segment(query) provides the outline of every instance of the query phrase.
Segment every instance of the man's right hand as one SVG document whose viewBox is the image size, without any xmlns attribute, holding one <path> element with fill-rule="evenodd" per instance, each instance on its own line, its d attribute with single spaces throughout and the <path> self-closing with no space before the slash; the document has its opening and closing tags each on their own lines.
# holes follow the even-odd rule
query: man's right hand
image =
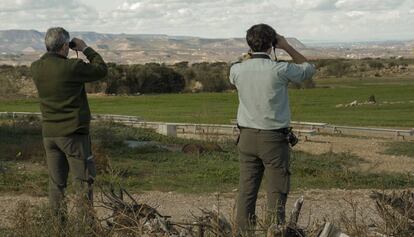
<svg viewBox="0 0 414 237">
<path fill-rule="evenodd" d="M 307 60 L 304 56 L 292 47 L 285 38 L 281 35 L 277 34 L 276 36 L 277 42 L 276 47 L 285 51 L 290 55 L 292 59 L 295 63 L 300 64 L 306 62 Z"/>
<path fill-rule="evenodd" d="M 84 41 L 80 39 L 76 38 L 73 38 L 72 41 L 77 45 L 72 49 L 75 50 L 83 52 L 83 50 L 87 48 L 88 47 Z"/>
<path fill-rule="evenodd" d="M 284 50 L 285 50 L 291 47 L 287 40 L 286 40 L 284 36 L 277 34 L 276 33 L 276 38 L 277 42 L 276 47 L 277 48 Z"/>
</svg>

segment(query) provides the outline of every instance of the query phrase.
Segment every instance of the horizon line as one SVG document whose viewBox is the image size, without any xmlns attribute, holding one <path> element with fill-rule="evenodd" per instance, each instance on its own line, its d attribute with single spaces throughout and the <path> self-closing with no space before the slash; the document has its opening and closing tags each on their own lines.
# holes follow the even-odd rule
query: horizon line
<svg viewBox="0 0 414 237">
<path fill-rule="evenodd" d="M 302 38 L 290 36 L 286 36 L 286 38 L 293 38 L 298 40 L 303 43 L 303 42 L 319 44 L 331 44 L 333 43 L 337 44 L 346 43 L 359 43 L 382 42 L 390 42 L 395 41 L 399 42 L 408 41 L 414 41 L 414 37 L 412 38 L 406 38 L 394 39 L 396 38 L 380 39 L 375 40 L 373 39 L 362 39 L 346 40 L 324 39 L 316 39 Z M 239 39 L 246 38 L 243 36 L 221 37 L 206 37 L 202 36 L 184 35 L 172 35 L 164 33 L 123 33 L 125 32 L 119 33 L 113 33 L 93 31 L 85 31 L 79 30 L 81 31 L 75 30 L 71 31 L 67 30 L 70 32 L 79 33 L 95 33 L 99 34 L 122 35 L 149 35 L 160 36 L 183 37 L 193 38 L 208 39 Z M 9 29 L 0 29 L 0 31 L 35 31 L 41 33 L 46 33 L 45 31 L 41 31 L 36 29 L 22 29 L 13 28 Z"/>
</svg>

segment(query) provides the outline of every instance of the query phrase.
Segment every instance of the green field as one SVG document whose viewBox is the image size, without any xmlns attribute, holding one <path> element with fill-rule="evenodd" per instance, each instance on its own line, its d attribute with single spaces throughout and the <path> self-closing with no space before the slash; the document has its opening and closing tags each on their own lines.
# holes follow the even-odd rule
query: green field
<svg viewBox="0 0 414 237">
<path fill-rule="evenodd" d="M 407 142 L 394 142 L 387 145 L 384 153 L 389 155 L 393 155 L 406 156 L 412 158 L 414 158 L 414 142 L 410 142 L 406 141 Z"/>
<path fill-rule="evenodd" d="M 124 140 L 151 141 L 164 145 L 174 145 L 180 147 L 185 144 L 206 144 L 205 142 L 160 135 L 148 130 L 106 123 L 99 123 L 92 127 L 91 135 L 95 147 L 94 152 L 99 173 L 97 180 L 97 187 L 113 184 L 120 185 L 130 191 L 135 192 L 153 190 L 192 193 L 228 192 L 238 187 L 239 165 L 237 149 L 233 142 L 219 143 L 223 151 L 212 151 L 201 154 L 193 153 L 183 153 L 180 149 L 173 151 L 157 146 L 150 146 L 131 148 L 125 144 Z M 314 155 L 302 152 L 293 152 L 291 160 L 290 169 L 293 174 L 292 179 L 292 186 L 293 190 L 304 189 L 321 189 L 338 188 L 347 189 L 370 188 L 382 189 L 414 187 L 414 181 L 409 175 L 401 173 L 384 172 L 380 173 L 358 172 L 358 166 L 366 161 L 349 153 L 328 153 L 320 155 Z M 11 124 L 0 120 L 0 146 L 0 153 L 4 155 L 0 157 L 0 193 L 26 193 L 43 196 L 47 194 L 47 187 L 48 177 L 42 145 L 40 122 L 27 123 L 23 121 Z"/>
<path fill-rule="evenodd" d="M 363 80 L 342 80 L 332 79 L 318 82 L 319 88 L 303 90 L 290 90 L 290 99 L 292 115 L 292 120 L 316 122 L 325 122 L 340 125 L 349 125 L 395 127 L 414 127 L 414 121 L 414 80 Z M 226 93 L 173 94 L 130 96 L 110 96 L 102 97 L 90 96 L 91 109 L 93 113 L 102 113 L 140 116 L 148 121 L 207 123 L 227 124 L 236 117 L 238 100 L 236 91 Z M 31 112 L 40 111 L 37 99 L 9 100 L 2 99 L 0 103 L 0 111 L 24 111 Z M 347 104 L 355 100 L 362 102 L 367 100 L 370 95 L 375 95 L 378 105 L 363 105 L 355 107 L 348 107 L 336 108 L 336 104 Z M 383 102 L 397 102 L 392 104 Z"/>
</svg>

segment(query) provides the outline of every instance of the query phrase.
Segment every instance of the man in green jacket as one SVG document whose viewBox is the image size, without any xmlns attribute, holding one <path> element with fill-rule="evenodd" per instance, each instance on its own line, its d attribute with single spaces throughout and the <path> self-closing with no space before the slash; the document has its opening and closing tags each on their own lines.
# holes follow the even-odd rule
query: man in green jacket
<svg viewBox="0 0 414 237">
<path fill-rule="evenodd" d="M 73 179 L 73 184 L 76 195 L 81 198 L 85 198 L 91 205 L 92 201 L 92 184 L 96 175 L 94 160 L 91 151 L 91 145 L 89 131 L 91 116 L 84 83 L 99 80 L 105 77 L 107 73 L 107 67 L 101 56 L 91 48 L 87 46 L 83 40 L 73 38 L 75 45 L 72 49 L 82 52 L 86 56 L 90 63 L 86 63 L 80 59 L 71 59 L 67 58 L 70 40 L 69 33 L 61 27 L 48 29 L 45 38 L 45 43 L 47 51 L 40 59 L 32 63 L 31 68 L 32 75 L 38 92 L 42 117 L 42 129 L 44 146 L 46 153 L 49 176 L 49 198 L 52 209 L 57 213 L 65 211 L 64 196 L 69 170 Z"/>
</svg>

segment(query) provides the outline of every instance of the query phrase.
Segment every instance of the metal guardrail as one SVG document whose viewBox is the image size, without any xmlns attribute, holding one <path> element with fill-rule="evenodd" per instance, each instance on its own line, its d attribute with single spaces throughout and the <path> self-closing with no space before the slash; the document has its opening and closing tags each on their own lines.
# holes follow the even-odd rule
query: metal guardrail
<svg viewBox="0 0 414 237">
<path fill-rule="evenodd" d="M 291 121 L 291 124 L 299 134 L 304 131 L 303 128 L 309 128 L 310 133 L 315 130 L 318 132 L 331 133 L 335 134 L 356 135 L 377 136 L 400 138 L 404 139 L 408 138 L 414 140 L 414 128 L 410 129 L 399 129 L 385 128 L 363 127 L 347 126 L 333 125 L 326 123 L 307 122 L 295 121 Z M 230 123 L 237 123 L 237 121 L 233 119 Z M 303 129 L 296 129 L 301 128 Z"/>
<path fill-rule="evenodd" d="M 92 116 L 92 120 L 111 120 L 115 121 L 132 122 L 139 122 L 143 121 L 140 117 L 134 116 L 113 115 L 109 114 L 93 114 Z M 17 118 L 23 118 L 34 117 L 42 119 L 41 118 L 41 113 L 37 112 L 0 112 L 0 118 L 8 118 L 12 119 Z"/>
<path fill-rule="evenodd" d="M 401 138 L 404 139 L 408 137 L 414 136 L 414 129 L 400 129 L 380 128 L 362 127 L 342 126 L 332 125 L 328 125 L 326 128 L 331 130 L 332 133 L 340 134 L 344 134 L 349 133 L 352 131 L 359 133 L 365 133 L 381 135 L 382 134 L 389 134 L 397 138 Z"/>
<path fill-rule="evenodd" d="M 37 112 L 0 112 L 0 118 L 6 118 L 10 119 L 19 118 L 26 118 L 30 117 L 35 118 L 41 118 L 41 113 Z"/>
<path fill-rule="evenodd" d="M 307 122 L 295 121 L 291 121 L 292 126 L 293 125 L 304 126 L 319 127 L 324 127 L 328 125 L 328 123 L 323 123 Z"/>
<path fill-rule="evenodd" d="M 166 133 L 182 134 L 223 135 L 232 136 L 236 135 L 240 132 L 232 119 L 232 125 L 214 124 L 173 123 L 157 122 L 145 122 L 141 117 L 135 116 L 114 115 L 108 114 L 93 114 L 92 117 L 93 120 L 113 121 L 136 127 L 150 128 Z M 305 136 L 306 137 L 314 135 L 319 132 L 324 133 L 351 135 L 373 136 L 398 138 L 414 140 L 414 129 L 401 129 L 383 128 L 363 127 L 343 126 L 333 125 L 326 123 L 318 123 L 293 121 L 290 123 L 295 127 L 295 131 L 301 136 Z M 41 114 L 34 112 L 0 112 L 0 118 L 6 118 L 10 119 L 21 118 L 41 118 Z"/>
<path fill-rule="evenodd" d="M 93 120 L 109 120 L 127 122 L 141 122 L 144 120 L 140 117 L 134 116 L 113 115 L 111 114 L 93 114 L 92 117 Z"/>
</svg>

